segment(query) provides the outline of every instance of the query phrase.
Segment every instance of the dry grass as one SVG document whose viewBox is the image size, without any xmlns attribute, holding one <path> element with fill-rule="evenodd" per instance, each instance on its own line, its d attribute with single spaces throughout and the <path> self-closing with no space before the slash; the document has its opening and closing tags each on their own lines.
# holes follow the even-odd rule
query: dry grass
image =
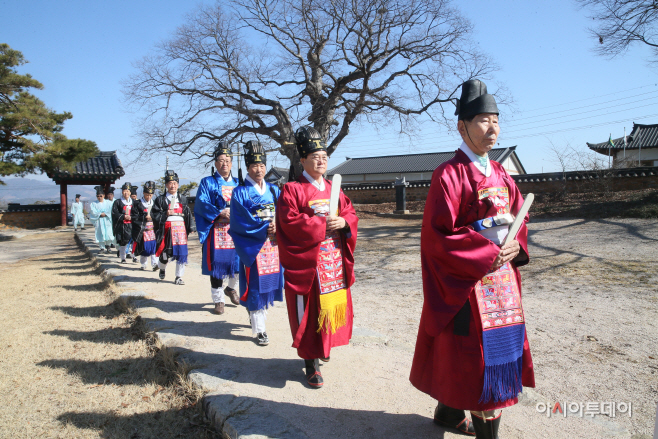
<svg viewBox="0 0 658 439">
<path fill-rule="evenodd" d="M 40 237 L 38 246 L 65 240 L 70 244 L 67 251 L 6 265 L 1 268 L 0 314 L 4 320 L 3 330 L 0 334 L 0 393 L 4 396 L 0 411 L 0 437 L 23 438 L 45 437 L 52 438 L 171 438 L 175 437 L 198 438 L 217 437 L 205 421 L 198 402 L 204 392 L 187 381 L 187 366 L 178 362 L 171 351 L 163 348 L 152 334 L 147 332 L 140 318 L 131 311 L 101 279 L 93 263 L 76 245 L 71 234 L 59 233 Z M 28 245 L 35 245 L 37 241 L 31 240 Z"/>
</svg>

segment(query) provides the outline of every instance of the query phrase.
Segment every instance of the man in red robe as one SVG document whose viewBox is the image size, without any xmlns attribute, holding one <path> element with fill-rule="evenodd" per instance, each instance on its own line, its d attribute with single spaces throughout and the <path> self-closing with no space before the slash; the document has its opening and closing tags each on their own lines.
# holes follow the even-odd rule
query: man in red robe
<svg viewBox="0 0 658 439">
<path fill-rule="evenodd" d="M 357 237 L 358 218 L 349 199 L 340 191 L 338 212 L 329 212 L 331 182 L 323 178 L 328 160 L 326 147 L 317 131 L 312 128 L 300 128 L 295 135 L 298 150 L 304 170 L 299 179 L 286 184 L 278 201 L 276 213 L 277 236 L 281 264 L 284 268 L 285 290 L 289 319 L 293 340 L 293 347 L 297 348 L 298 355 L 305 360 L 307 382 L 313 389 L 323 386 L 323 379 L 319 367 L 319 359 L 329 362 L 331 348 L 348 344 L 352 334 L 353 311 L 350 288 L 354 281 L 354 253 Z"/>
<path fill-rule="evenodd" d="M 523 199 L 513 180 L 499 163 L 489 160 L 487 153 L 495 144 L 499 133 L 498 110 L 494 97 L 487 93 L 485 84 L 478 80 L 471 80 L 462 84 L 462 96 L 457 104 L 458 126 L 463 142 L 454 158 L 438 167 L 434 172 L 425 207 L 421 235 L 421 255 L 424 301 L 410 379 L 413 386 L 439 400 L 434 417 L 435 422 L 481 438 L 497 438 L 501 409 L 516 404 L 522 385 L 534 387 L 534 374 L 521 303 L 521 278 L 517 267 L 528 263 L 527 228 L 523 225 L 515 239 L 501 247 L 513 217 L 520 209 Z M 471 410 L 472 424 L 465 416 L 464 410 Z"/>
</svg>

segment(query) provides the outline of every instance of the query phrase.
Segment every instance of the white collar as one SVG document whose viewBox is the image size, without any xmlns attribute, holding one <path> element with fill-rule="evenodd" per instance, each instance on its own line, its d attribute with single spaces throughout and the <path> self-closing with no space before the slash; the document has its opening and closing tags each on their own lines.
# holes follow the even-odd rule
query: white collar
<svg viewBox="0 0 658 439">
<path fill-rule="evenodd" d="M 320 183 L 319 183 L 309 175 L 305 169 L 303 172 L 303 176 L 314 186 L 319 190 L 322 191 L 326 190 L 325 189 L 325 185 L 324 178 L 321 177 Z"/>
<path fill-rule="evenodd" d="M 263 179 L 262 183 L 262 187 L 257 184 L 248 174 L 245 179 L 245 180 L 250 182 L 256 191 L 262 196 L 264 195 L 267 188 L 267 184 Z"/>
<path fill-rule="evenodd" d="M 487 154 L 487 164 L 486 168 L 482 166 L 479 160 L 479 156 L 472 151 L 465 142 L 461 143 L 460 148 L 468 157 L 475 165 L 478 170 L 487 177 L 491 176 L 492 167 Z"/>
<path fill-rule="evenodd" d="M 127 200 L 126 200 L 123 198 L 121 198 L 121 202 L 122 201 L 124 205 L 130 205 L 134 204 L 131 202 L 133 201 L 132 198 L 130 198 Z"/>
<path fill-rule="evenodd" d="M 229 174 L 228 178 L 225 178 L 221 176 L 217 170 L 216 172 L 219 177 L 220 178 L 226 182 L 231 182 L 233 179 L 231 174 Z"/>
<path fill-rule="evenodd" d="M 147 206 L 151 206 L 149 205 L 153 204 L 153 198 L 151 198 L 151 200 L 147 202 L 142 196 L 141 200 L 142 204 L 146 205 Z"/>
<path fill-rule="evenodd" d="M 167 199 L 178 198 L 178 193 L 174 194 L 170 194 L 168 191 L 166 194 L 166 197 Z"/>
</svg>

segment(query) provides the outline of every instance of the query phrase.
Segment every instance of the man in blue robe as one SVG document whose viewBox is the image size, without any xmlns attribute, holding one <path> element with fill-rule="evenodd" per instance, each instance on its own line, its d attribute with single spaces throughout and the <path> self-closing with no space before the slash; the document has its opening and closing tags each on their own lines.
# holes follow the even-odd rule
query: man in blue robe
<svg viewBox="0 0 658 439">
<path fill-rule="evenodd" d="M 276 226 L 274 220 L 276 202 L 280 194 L 279 188 L 265 181 L 266 167 L 266 155 L 259 142 L 248 141 L 245 148 L 245 163 L 249 174 L 241 185 L 234 189 L 232 195 L 229 233 L 233 239 L 240 261 L 239 277 L 240 291 L 240 303 L 249 310 L 253 336 L 257 336 L 258 344 L 264 346 L 270 343 L 265 329 L 266 309 L 276 301 L 283 301 L 283 272 L 279 260 L 278 248 L 275 238 Z"/>
<path fill-rule="evenodd" d="M 210 277 L 212 299 L 214 304 L 214 313 L 222 315 L 225 310 L 225 295 L 228 295 L 234 305 L 240 305 L 238 294 L 235 288 L 237 281 L 238 265 L 239 261 L 232 238 L 228 233 L 230 225 L 230 204 L 232 193 L 237 185 L 231 174 L 232 162 L 232 156 L 230 146 L 226 143 L 220 141 L 213 155 L 217 171 L 211 175 L 202 179 L 197 192 L 194 212 L 199 240 L 202 245 L 202 274 Z M 224 277 L 228 277 L 228 286 L 222 291 Z"/>
</svg>

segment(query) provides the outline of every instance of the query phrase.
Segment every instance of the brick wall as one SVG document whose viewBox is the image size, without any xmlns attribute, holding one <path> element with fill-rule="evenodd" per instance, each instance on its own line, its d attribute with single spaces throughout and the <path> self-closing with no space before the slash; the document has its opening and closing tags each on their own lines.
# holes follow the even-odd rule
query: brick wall
<svg viewBox="0 0 658 439">
<path fill-rule="evenodd" d="M 0 212 L 0 229 L 15 228 L 31 229 L 44 228 L 53 228 L 61 225 L 61 215 L 59 211 L 39 211 L 35 212 Z"/>
</svg>

